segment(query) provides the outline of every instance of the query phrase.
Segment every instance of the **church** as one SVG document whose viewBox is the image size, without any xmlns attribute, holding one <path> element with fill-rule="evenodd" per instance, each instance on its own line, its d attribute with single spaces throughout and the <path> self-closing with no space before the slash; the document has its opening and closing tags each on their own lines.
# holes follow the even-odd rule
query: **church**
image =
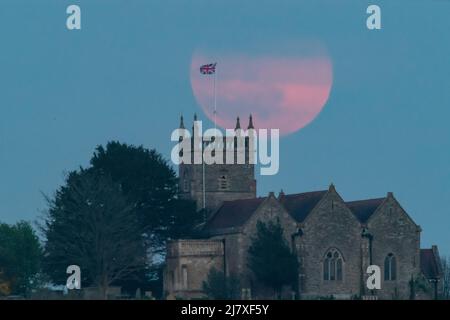
<svg viewBox="0 0 450 320">
<path fill-rule="evenodd" d="M 258 221 L 265 222 L 278 219 L 283 228 L 285 239 L 299 261 L 298 282 L 295 293 L 291 287 L 283 290 L 283 299 L 434 299 L 437 295 L 441 273 L 439 253 L 436 245 L 428 249 L 420 249 L 421 228 L 403 208 L 392 192 L 387 192 L 383 197 L 349 201 L 342 198 L 335 186 L 331 184 L 323 189 L 292 194 L 270 192 L 267 196 L 257 197 L 254 164 L 221 164 L 205 165 L 180 163 L 179 168 L 179 197 L 196 201 L 198 209 L 206 208 L 205 222 L 200 226 L 200 236 L 195 239 L 179 239 L 168 242 L 164 275 L 164 297 L 170 299 L 196 299 L 207 298 L 203 290 L 203 283 L 212 268 L 222 271 L 228 276 L 234 275 L 239 278 L 242 299 L 272 299 L 275 293 L 262 286 L 247 267 L 248 251 Z M 368 275 L 366 271 L 369 265 L 378 265 L 381 270 L 381 290 L 368 290 L 366 284 Z M 254 128 L 251 117 L 247 128 Z"/>
</svg>

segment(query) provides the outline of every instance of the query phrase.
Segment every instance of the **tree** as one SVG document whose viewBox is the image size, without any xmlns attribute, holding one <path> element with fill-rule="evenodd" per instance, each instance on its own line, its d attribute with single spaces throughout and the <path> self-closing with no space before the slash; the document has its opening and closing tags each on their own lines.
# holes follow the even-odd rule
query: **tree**
<svg viewBox="0 0 450 320">
<path fill-rule="evenodd" d="M 88 172 L 93 175 L 107 177 L 120 189 L 115 191 L 126 204 L 131 216 L 135 217 L 142 234 L 143 245 L 147 250 L 141 255 L 151 264 L 157 265 L 164 257 L 166 240 L 181 237 L 189 237 L 201 218 L 201 213 L 196 211 L 195 203 L 177 198 L 177 178 L 174 171 L 163 157 L 156 151 L 117 142 L 110 142 L 104 147 L 98 145 L 90 161 L 90 167 L 73 172 L 69 174 L 65 184 L 57 193 L 54 199 L 48 199 L 50 209 L 56 205 L 61 209 L 71 205 L 72 199 L 66 195 L 77 179 Z M 140 269 L 129 275 L 124 279 L 115 282 L 131 292 L 135 292 L 137 287 L 147 290 L 150 285 L 154 286 L 156 281 L 163 281 L 155 278 L 157 268 L 150 268 Z M 45 269 L 52 273 L 52 278 L 60 282 L 65 281 L 66 275 L 62 270 L 69 260 L 60 256 L 62 263 L 55 259 L 46 259 L 54 268 L 49 267 Z M 62 221 L 67 220 L 63 209 L 58 216 L 61 230 L 66 227 Z M 58 270 L 56 273 L 51 270 Z"/>
<path fill-rule="evenodd" d="M 168 210 L 168 215 L 166 223 L 166 239 L 170 239 L 191 238 L 196 235 L 195 227 L 200 224 L 203 219 L 203 211 L 197 211 L 195 201 L 179 199 L 175 199 L 171 204 Z"/>
<path fill-rule="evenodd" d="M 11 285 L 7 279 L 6 279 L 3 271 L 0 271 L 0 297 L 2 296 L 6 296 L 10 295 L 11 291 Z"/>
<path fill-rule="evenodd" d="M 207 280 L 203 282 L 203 290 L 209 298 L 214 299 L 220 300 L 239 299 L 239 279 L 235 275 L 225 276 L 224 273 L 213 268 L 208 272 Z"/>
<path fill-rule="evenodd" d="M 91 169 L 101 174 L 109 174 L 114 181 L 120 185 L 122 191 L 133 211 L 138 216 L 141 227 L 145 230 L 147 246 L 149 247 L 149 260 L 154 264 L 148 272 L 140 271 L 133 276 L 134 280 L 121 281 L 120 285 L 134 292 L 137 286 L 148 288 L 162 287 L 162 279 L 155 270 L 159 270 L 165 254 L 165 244 L 168 239 L 187 238 L 191 237 L 195 226 L 201 222 L 203 215 L 196 210 L 195 202 L 186 200 L 178 199 L 178 180 L 175 172 L 165 159 L 154 149 L 149 150 L 141 146 L 135 146 L 115 141 L 107 142 L 106 148 L 98 145 L 90 161 Z"/>
<path fill-rule="evenodd" d="M 109 175 L 100 173 L 89 169 L 82 169 L 78 172 L 73 172 L 67 177 L 66 185 L 60 188 L 53 199 L 48 199 L 49 209 L 43 226 L 43 230 L 47 240 L 45 248 L 45 263 L 46 271 L 56 283 L 65 283 L 67 277 L 66 268 L 70 265 L 77 265 L 81 268 L 82 284 L 94 285 L 99 287 L 105 299 L 107 290 L 112 283 L 124 279 L 129 275 L 146 267 L 146 248 L 143 239 L 144 234 L 137 217 L 121 190 L 121 186 L 113 181 Z"/>
<path fill-rule="evenodd" d="M 427 293 L 429 293 L 431 289 L 429 286 L 429 284 L 425 278 L 423 274 L 419 274 L 415 275 L 411 275 L 411 279 L 409 281 L 410 292 L 410 296 L 409 299 L 412 300 L 416 299 L 416 294 L 420 292 Z"/>
<path fill-rule="evenodd" d="M 443 256 L 442 258 L 441 256 L 442 272 L 442 299 L 446 300 L 450 300 L 450 257 L 447 257 Z"/>
<path fill-rule="evenodd" d="M 174 171 L 163 157 L 155 149 L 149 150 L 144 148 L 113 141 L 107 143 L 106 148 L 98 146 L 91 160 L 92 170 L 110 175 L 114 182 L 119 183 L 126 198 L 138 216 L 142 225 L 152 241 L 151 245 L 154 253 L 163 253 L 165 248 L 165 242 L 167 238 L 189 237 L 193 228 L 202 218 L 201 214 L 196 211 L 195 203 L 177 198 L 178 180 Z"/>
<path fill-rule="evenodd" d="M 42 254 L 42 248 L 34 230 L 29 223 L 22 221 L 14 225 L 0 224 L 0 295 L 4 295 L 13 294 L 26 296 L 30 294 L 31 289 L 35 287 L 38 274 L 40 269 Z"/>
<path fill-rule="evenodd" d="M 285 285 L 295 286 L 298 274 L 298 262 L 296 256 L 291 251 L 283 235 L 283 229 L 278 219 L 276 222 L 270 221 L 266 224 L 258 220 L 256 236 L 252 238 L 251 246 L 249 247 L 248 266 L 253 273 L 260 282 L 272 288 L 276 292 L 278 297 L 280 297 L 282 288 Z"/>
</svg>

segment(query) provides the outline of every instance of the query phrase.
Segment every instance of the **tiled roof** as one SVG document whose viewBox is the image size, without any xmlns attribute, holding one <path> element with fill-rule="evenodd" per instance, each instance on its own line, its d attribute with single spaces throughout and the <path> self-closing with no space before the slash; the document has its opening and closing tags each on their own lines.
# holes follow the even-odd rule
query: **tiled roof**
<svg viewBox="0 0 450 320">
<path fill-rule="evenodd" d="M 424 275 L 427 279 L 435 279 L 440 277 L 441 273 L 441 269 L 438 260 L 439 262 L 439 256 L 438 258 L 433 250 L 434 249 L 421 249 L 420 252 L 420 262 L 421 270 Z"/>
<path fill-rule="evenodd" d="M 247 199 L 231 201 L 226 201 L 206 224 L 204 228 L 205 231 L 210 231 L 220 229 L 224 229 L 242 226 L 251 216 L 266 198 L 267 197 L 261 198 Z M 295 220 L 302 222 L 324 195 L 328 191 L 314 191 L 316 192 L 299 193 L 301 194 L 284 195 L 280 198 L 280 202 Z"/>
<path fill-rule="evenodd" d="M 205 230 L 222 229 L 241 226 L 248 220 L 253 213 L 258 207 L 266 198 L 255 198 L 251 199 L 248 199 L 229 201 L 224 202 L 223 204 L 209 221 L 205 224 Z"/>
<path fill-rule="evenodd" d="M 223 204 L 206 224 L 203 231 L 211 231 L 219 229 L 224 229 L 242 226 L 252 215 L 263 201 L 268 198 L 264 197 L 262 198 L 244 199 L 224 202 Z M 281 194 L 278 200 L 284 207 L 289 214 L 298 222 L 303 222 L 309 214 L 327 192 L 327 190 L 316 191 L 287 195 Z M 368 220 L 386 198 L 378 198 L 372 199 L 347 202 L 345 203 L 361 223 L 366 223 Z"/>
<path fill-rule="evenodd" d="M 295 194 L 288 195 L 284 195 L 280 197 L 280 202 L 294 219 L 298 222 L 303 222 L 304 220 L 312 210 L 328 191 L 317 191 Z"/>
<path fill-rule="evenodd" d="M 385 199 L 386 198 L 379 198 L 375 199 L 361 200 L 356 201 L 346 202 L 347 207 L 351 210 L 361 223 L 366 223 L 375 211 L 381 204 Z"/>
</svg>

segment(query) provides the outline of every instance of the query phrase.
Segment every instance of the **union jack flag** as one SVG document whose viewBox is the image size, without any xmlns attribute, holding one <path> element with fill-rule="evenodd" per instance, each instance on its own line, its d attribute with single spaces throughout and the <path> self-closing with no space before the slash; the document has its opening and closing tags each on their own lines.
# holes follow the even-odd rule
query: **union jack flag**
<svg viewBox="0 0 450 320">
<path fill-rule="evenodd" d="M 202 65 L 200 68 L 200 73 L 206 75 L 214 74 L 216 70 L 216 64 L 218 63 L 212 63 L 210 64 Z"/>
</svg>

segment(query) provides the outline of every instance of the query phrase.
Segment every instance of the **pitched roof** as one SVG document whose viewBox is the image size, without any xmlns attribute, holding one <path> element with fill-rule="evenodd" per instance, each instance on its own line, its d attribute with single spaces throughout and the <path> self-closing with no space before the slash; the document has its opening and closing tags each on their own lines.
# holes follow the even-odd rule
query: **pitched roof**
<svg viewBox="0 0 450 320">
<path fill-rule="evenodd" d="M 207 222 L 205 226 L 205 230 L 223 229 L 241 226 L 248 220 L 253 213 L 266 198 L 254 198 L 252 199 L 246 199 L 230 201 L 225 201 L 211 219 Z"/>
<path fill-rule="evenodd" d="M 246 199 L 230 201 L 225 201 L 209 221 L 205 224 L 204 231 L 211 231 L 219 229 L 224 229 L 242 226 L 252 215 L 263 201 L 267 199 L 267 197 L 260 198 Z M 292 217 L 299 222 L 302 222 L 311 211 L 322 198 L 327 191 L 318 191 L 295 194 L 288 195 L 284 195 L 280 198 L 280 202 Z"/>
<path fill-rule="evenodd" d="M 438 260 L 439 262 L 439 256 L 438 258 L 433 250 L 434 249 L 420 249 L 420 264 L 422 273 L 424 274 L 427 279 L 435 279 L 440 277 L 441 273 L 441 269 Z"/>
<path fill-rule="evenodd" d="M 303 222 L 308 215 L 317 204 L 323 197 L 326 194 L 327 190 L 317 191 L 302 193 L 297 194 L 285 195 L 280 198 L 280 202 L 294 219 L 299 222 Z"/>
<path fill-rule="evenodd" d="M 267 197 L 259 198 L 245 199 L 230 201 L 225 201 L 212 217 L 205 225 L 203 230 L 208 232 L 221 229 L 225 229 L 242 226 L 247 221 L 260 205 Z M 287 195 L 281 194 L 278 201 L 283 205 L 287 212 L 298 222 L 303 222 L 313 209 L 329 190 L 316 191 Z M 377 198 L 375 199 L 362 200 L 347 202 L 345 203 L 361 223 L 366 223 L 368 220 L 386 198 Z"/>
<path fill-rule="evenodd" d="M 347 207 L 349 208 L 358 219 L 361 223 L 366 223 L 375 211 L 381 204 L 385 199 L 386 198 L 375 198 L 377 199 L 360 200 L 356 201 L 346 202 Z"/>
</svg>

